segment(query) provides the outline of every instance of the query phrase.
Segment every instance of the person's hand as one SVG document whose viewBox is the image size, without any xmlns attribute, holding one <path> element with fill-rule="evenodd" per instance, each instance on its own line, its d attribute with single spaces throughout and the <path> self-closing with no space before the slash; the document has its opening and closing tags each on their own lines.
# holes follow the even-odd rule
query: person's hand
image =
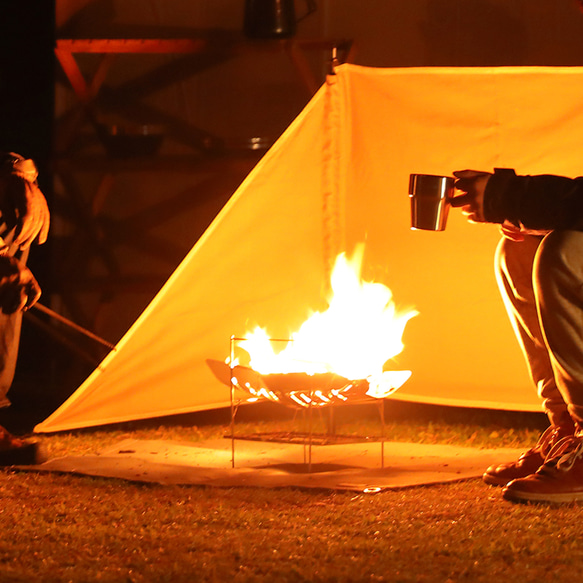
<svg viewBox="0 0 583 583">
<path fill-rule="evenodd" d="M 12 314 L 18 311 L 25 311 L 32 307 L 38 300 L 41 295 L 41 290 L 39 285 L 32 273 L 26 266 L 13 257 L 5 256 L 0 256 L 0 310 L 5 314 Z"/>
<path fill-rule="evenodd" d="M 455 183 L 455 188 L 465 193 L 454 197 L 450 201 L 451 207 L 461 208 L 463 214 L 467 216 L 469 223 L 485 222 L 483 205 L 486 186 L 492 173 L 470 170 L 464 170 L 452 173 L 457 179 Z"/>
<path fill-rule="evenodd" d="M 510 240 L 515 242 L 519 242 L 524 241 L 525 237 L 525 233 L 518 227 L 508 221 L 506 221 L 500 225 L 500 230 L 502 235 L 506 238 Z"/>
<path fill-rule="evenodd" d="M 50 214 L 46 200 L 36 183 L 15 174 L 10 174 L 2 177 L 0 187 L 4 192 L 0 199 L 0 212 L 3 220 L 6 224 L 8 230 L 15 229 L 13 243 L 21 249 L 26 249 L 36 240 L 40 245 L 46 241 L 48 234 L 50 222 Z"/>
</svg>

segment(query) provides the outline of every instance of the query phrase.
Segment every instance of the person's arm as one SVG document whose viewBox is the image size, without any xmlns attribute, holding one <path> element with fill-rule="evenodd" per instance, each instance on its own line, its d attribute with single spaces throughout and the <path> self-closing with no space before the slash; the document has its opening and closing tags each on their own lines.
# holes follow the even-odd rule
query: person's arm
<svg viewBox="0 0 583 583">
<path fill-rule="evenodd" d="M 522 225 L 526 228 L 536 230 L 583 229 L 583 178 L 570 178 L 552 175 L 518 176 L 511 170 L 498 170 L 493 174 L 486 187 L 484 198 L 484 214 L 486 221 L 500 223 L 508 221 L 516 225 Z"/>
<path fill-rule="evenodd" d="M 474 209 L 473 222 L 487 222 L 513 225 L 527 230 L 544 231 L 559 229 L 583 230 L 583 178 L 569 178 L 552 175 L 520 176 L 510 169 L 498 169 L 492 174 L 483 172 L 463 171 L 453 173 L 457 178 L 456 187 L 466 193 L 460 197 L 455 197 L 452 205 Z"/>
<path fill-rule="evenodd" d="M 0 255 L 0 311 L 6 314 L 12 314 L 18 311 L 25 311 L 32 307 L 38 300 L 41 295 L 41 288 L 30 270 L 23 264 L 13 257 Z"/>
<path fill-rule="evenodd" d="M 47 202 L 37 184 L 37 171 L 33 161 L 13 153 L 8 153 L 0 156 L 0 221 L 3 225 L 5 232 L 14 230 L 13 243 L 22 249 L 26 249 L 35 241 L 42 245 L 47 239 L 50 221 L 50 216 Z"/>
</svg>

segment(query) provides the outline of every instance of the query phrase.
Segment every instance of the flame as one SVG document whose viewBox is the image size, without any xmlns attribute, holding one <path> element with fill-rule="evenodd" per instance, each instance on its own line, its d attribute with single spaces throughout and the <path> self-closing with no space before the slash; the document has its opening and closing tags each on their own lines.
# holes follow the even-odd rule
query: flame
<svg viewBox="0 0 583 583">
<path fill-rule="evenodd" d="M 384 364 L 403 350 L 402 336 L 407 322 L 419 313 L 414 310 L 398 312 L 393 301 L 392 292 L 384 284 L 361 281 L 361 274 L 364 246 L 359 244 L 350 260 L 344 252 L 337 257 L 331 277 L 331 293 L 326 311 L 313 313 L 290 338 L 283 350 L 276 353 L 275 348 L 277 343 L 271 340 L 265 329 L 259 327 L 245 335 L 245 339 L 241 346 L 250 354 L 250 367 L 261 374 L 302 372 L 312 375 L 318 373 L 331 372 L 349 379 L 369 379 L 371 392 L 380 396 L 387 392 L 383 388 L 388 382 L 399 387 L 410 377 L 410 371 L 383 371 Z"/>
</svg>

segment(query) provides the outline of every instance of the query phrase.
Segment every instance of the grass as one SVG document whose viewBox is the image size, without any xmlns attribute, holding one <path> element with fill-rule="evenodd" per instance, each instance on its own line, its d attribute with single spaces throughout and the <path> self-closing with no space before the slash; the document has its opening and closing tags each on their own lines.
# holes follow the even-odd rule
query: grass
<svg viewBox="0 0 583 583">
<path fill-rule="evenodd" d="M 368 494 L 294 489 L 214 488 L 149 485 L 77 476 L 6 471 L 0 474 L 0 581 L 109 582 L 150 581 L 154 582 L 231 581 L 285 582 L 414 581 L 577 581 L 583 566 L 582 506 L 513 505 L 502 500 L 499 489 L 489 488 L 478 480 Z M 539 416 L 446 409 L 403 405 L 388 415 L 387 434 L 392 439 L 492 447 L 526 447 L 535 442 L 545 422 Z M 136 424 L 41 437 L 53 456 L 95 452 L 124 438 L 199 440 L 225 434 L 228 419 L 207 420 L 197 416 L 168 423 Z M 242 417 L 238 430 L 280 430 L 293 424 L 286 418 L 270 422 Z M 365 416 L 359 423 L 344 419 L 340 429 L 348 433 L 379 428 L 376 418 Z"/>
</svg>

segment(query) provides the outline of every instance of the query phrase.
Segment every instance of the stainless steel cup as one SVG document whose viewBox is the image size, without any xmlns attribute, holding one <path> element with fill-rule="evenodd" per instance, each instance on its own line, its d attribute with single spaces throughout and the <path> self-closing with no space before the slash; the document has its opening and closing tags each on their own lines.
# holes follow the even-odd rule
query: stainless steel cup
<svg viewBox="0 0 583 583">
<path fill-rule="evenodd" d="M 409 195 L 411 202 L 411 228 L 435 231 L 441 231 L 445 230 L 449 208 L 449 201 L 454 195 L 454 178 L 450 177 L 422 174 L 411 174 L 409 182 Z"/>
</svg>

